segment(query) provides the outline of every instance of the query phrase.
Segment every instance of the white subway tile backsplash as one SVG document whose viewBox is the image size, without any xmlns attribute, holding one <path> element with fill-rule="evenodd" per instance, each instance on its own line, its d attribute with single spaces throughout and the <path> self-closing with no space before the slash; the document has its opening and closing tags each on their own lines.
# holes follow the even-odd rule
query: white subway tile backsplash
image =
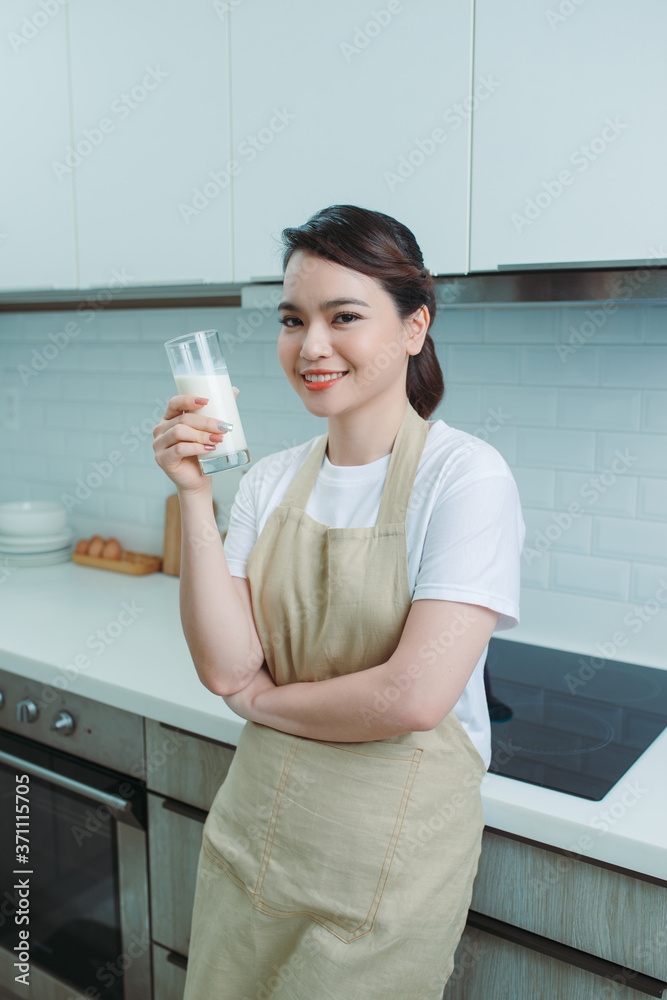
<svg viewBox="0 0 667 1000">
<path fill-rule="evenodd" d="M 641 429 L 645 431 L 654 432 L 667 432 L 667 391 L 655 391 L 647 390 L 643 395 L 643 407 Z M 667 384 L 667 371 L 665 371 L 664 383 Z"/>
<path fill-rule="evenodd" d="M 525 385 L 547 385 L 560 386 L 577 385 L 596 386 L 598 382 L 598 349 L 589 347 L 571 348 L 559 344 L 547 347 L 521 347 L 521 363 L 520 382 Z"/>
<path fill-rule="evenodd" d="M 556 510 L 548 511 L 523 507 L 523 516 L 526 527 L 525 548 L 532 551 L 534 560 L 543 558 L 547 552 L 564 551 L 583 554 L 590 553 L 591 525 L 592 518 L 580 508 L 573 510 Z"/>
<path fill-rule="evenodd" d="M 431 417 L 488 441 L 504 456 L 516 477 L 527 529 L 521 563 L 523 588 L 634 602 L 653 602 L 667 571 L 667 306 L 626 304 L 605 312 L 603 303 L 578 306 L 447 306 L 440 303 L 431 331 L 445 379 L 446 395 Z M 241 391 L 239 402 L 252 461 L 325 433 L 327 422 L 308 413 L 287 379 L 277 358 L 279 326 L 276 302 L 268 299 L 262 308 L 108 309 L 102 301 L 85 310 L 0 314 L 0 385 L 18 387 L 20 428 L 0 438 L 5 475 L 0 484 L 1 499 L 59 499 L 69 507 L 71 523 L 83 538 L 97 531 L 141 551 L 161 551 L 165 499 L 176 489 L 155 462 L 152 430 L 176 391 L 163 342 L 185 333 L 214 328 L 220 331 L 232 381 Z"/>
<path fill-rule="evenodd" d="M 662 306 L 658 305 L 652 306 L 648 305 L 645 309 L 645 337 L 646 343 L 656 343 L 667 344 L 667 306 Z"/>
<path fill-rule="evenodd" d="M 600 352 L 600 384 L 604 386 L 630 386 L 642 389 L 653 388 L 664 389 L 667 370 L 667 346 L 653 346 L 646 345 L 639 347 L 601 347 Z"/>
<path fill-rule="evenodd" d="M 594 469 L 595 435 L 592 431 L 578 431 L 556 428 L 539 428 L 523 427 L 518 429 L 517 463 L 522 465 L 561 469 Z"/>
<path fill-rule="evenodd" d="M 519 310 L 513 307 L 505 308 L 484 309 L 483 341 L 487 343 L 502 344 L 516 343 L 537 344 L 552 344 L 558 339 L 558 311 L 548 308 L 531 308 L 523 307 Z"/>
<path fill-rule="evenodd" d="M 664 607 L 667 603 L 667 567 L 634 562 L 631 569 L 631 577 L 629 599 L 634 602 L 656 602 Z"/>
<path fill-rule="evenodd" d="M 522 507 L 531 507 L 552 508 L 554 504 L 556 474 L 554 470 L 542 469 L 531 469 L 515 465 L 512 470 L 519 491 Z"/>
<path fill-rule="evenodd" d="M 483 346 L 465 346 L 455 344 L 448 347 L 444 365 L 441 352 L 439 356 L 445 380 L 450 377 L 458 382 L 469 382 L 477 384 L 492 383 L 519 383 L 519 365 L 520 349 L 515 347 Z"/>
<path fill-rule="evenodd" d="M 619 390 L 596 388 L 593 392 L 589 389 L 562 388 L 558 390 L 558 425 L 562 427 L 572 427 L 596 430 L 604 429 L 639 430 L 641 403 L 641 392 L 637 390 Z"/>
<path fill-rule="evenodd" d="M 641 344 L 644 338 L 643 309 L 614 302 L 602 303 L 566 308 L 562 310 L 560 333 L 562 343 L 574 345 L 583 342 L 592 346 L 605 343 L 632 344 Z"/>
<path fill-rule="evenodd" d="M 572 503 L 579 503 L 586 512 L 592 515 L 600 511 L 610 514 L 617 514 L 629 517 L 635 517 L 637 501 L 637 479 L 631 475 L 611 473 L 607 471 L 590 473 L 559 472 L 555 474 L 556 487 L 555 492 L 555 505 L 559 508 L 566 508 Z"/>
<path fill-rule="evenodd" d="M 616 556 L 630 561 L 636 559 L 647 562 L 657 562 L 667 567 L 667 523 L 662 524 L 648 521 L 600 516 L 595 520 L 592 545 L 593 555 Z"/>
<path fill-rule="evenodd" d="M 654 434 L 634 434 L 601 432 L 597 436 L 597 449 L 596 468 L 618 470 L 625 468 L 635 476 L 667 476 L 667 443 L 664 435 Z"/>
<path fill-rule="evenodd" d="M 663 480 L 644 478 L 640 478 L 638 485 L 638 504 L 637 513 L 640 518 L 645 519 L 667 521 L 667 479 Z"/>
<path fill-rule="evenodd" d="M 501 410 L 510 424 L 520 426 L 556 426 L 557 390 L 526 386 L 502 386 L 488 385 L 482 387 L 482 408 L 487 411 L 493 408 Z"/>
<path fill-rule="evenodd" d="M 555 590 L 612 600 L 627 601 L 630 568 L 628 563 L 620 560 L 606 559 L 562 553 L 555 553 L 552 557 L 550 588 Z"/>
<path fill-rule="evenodd" d="M 448 383 L 445 378 L 445 391 L 443 399 L 431 416 L 430 420 L 441 419 L 452 426 L 458 426 L 457 421 L 472 422 L 476 423 L 481 421 L 482 401 L 482 388 L 476 385 L 462 384 L 456 382 Z"/>
<path fill-rule="evenodd" d="M 107 493 L 105 500 L 105 516 L 122 521 L 137 522 L 141 523 L 145 521 L 146 517 L 146 500 L 142 497 L 126 494 Z"/>
<path fill-rule="evenodd" d="M 438 310 L 429 332 L 437 348 L 452 343 L 472 343 L 481 342 L 483 338 L 482 332 L 485 309 L 447 309 L 438 303 Z"/>
</svg>

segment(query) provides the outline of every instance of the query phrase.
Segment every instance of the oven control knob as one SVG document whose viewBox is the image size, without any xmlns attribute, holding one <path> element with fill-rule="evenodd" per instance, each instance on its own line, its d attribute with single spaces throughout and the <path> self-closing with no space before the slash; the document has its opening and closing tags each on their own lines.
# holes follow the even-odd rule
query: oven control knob
<svg viewBox="0 0 667 1000">
<path fill-rule="evenodd" d="M 62 710 L 56 716 L 52 726 L 52 730 L 60 733 L 65 736 L 71 734 L 74 729 L 74 720 L 69 712 Z"/>
<path fill-rule="evenodd" d="M 37 719 L 39 712 L 36 703 L 31 699 L 23 699 L 17 703 L 17 712 L 16 717 L 18 722 L 25 722 L 32 723 Z"/>
</svg>

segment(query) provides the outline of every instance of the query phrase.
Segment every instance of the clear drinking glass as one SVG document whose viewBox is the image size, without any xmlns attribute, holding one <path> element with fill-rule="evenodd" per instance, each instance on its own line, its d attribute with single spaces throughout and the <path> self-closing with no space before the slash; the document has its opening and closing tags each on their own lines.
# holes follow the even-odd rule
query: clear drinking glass
<svg viewBox="0 0 667 1000">
<path fill-rule="evenodd" d="M 179 394 L 189 394 L 210 399 L 206 405 L 197 408 L 197 412 L 233 424 L 233 429 L 226 433 L 214 450 L 198 456 L 201 472 L 205 475 L 246 465 L 251 461 L 219 336 L 217 330 L 205 330 L 177 337 L 164 343 Z"/>
</svg>

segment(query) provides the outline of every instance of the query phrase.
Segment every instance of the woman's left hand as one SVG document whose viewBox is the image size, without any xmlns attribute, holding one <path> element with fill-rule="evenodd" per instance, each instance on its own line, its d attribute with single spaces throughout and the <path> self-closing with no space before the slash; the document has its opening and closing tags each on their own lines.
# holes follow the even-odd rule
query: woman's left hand
<svg viewBox="0 0 667 1000">
<path fill-rule="evenodd" d="M 276 686 L 269 672 L 265 661 L 251 682 L 243 689 L 229 696 L 223 696 L 223 700 L 234 713 L 249 721 L 256 721 L 253 704 L 255 697 L 260 693 L 267 690 L 275 690 Z"/>
</svg>

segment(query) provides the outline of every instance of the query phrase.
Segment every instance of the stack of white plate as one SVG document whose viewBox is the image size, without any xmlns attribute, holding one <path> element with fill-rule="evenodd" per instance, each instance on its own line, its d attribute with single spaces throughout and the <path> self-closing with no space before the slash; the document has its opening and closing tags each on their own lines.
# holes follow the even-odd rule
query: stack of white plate
<svg viewBox="0 0 667 1000">
<path fill-rule="evenodd" d="M 36 501 L 16 501 L 0 504 L 0 565 L 13 567 L 50 565 L 68 560 L 75 546 L 74 539 L 75 532 L 67 523 L 67 509 L 58 502 Z"/>
</svg>

